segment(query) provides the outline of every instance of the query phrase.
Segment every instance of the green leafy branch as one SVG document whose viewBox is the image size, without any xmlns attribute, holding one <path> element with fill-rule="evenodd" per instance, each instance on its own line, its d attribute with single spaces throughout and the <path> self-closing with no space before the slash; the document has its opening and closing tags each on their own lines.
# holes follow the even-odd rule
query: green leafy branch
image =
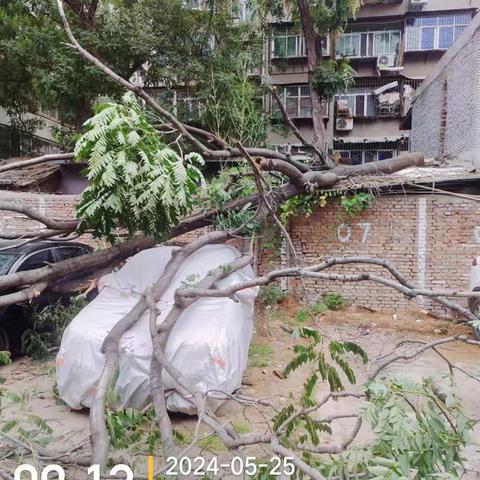
<svg viewBox="0 0 480 480">
<path fill-rule="evenodd" d="M 78 141 L 75 148 L 75 155 L 78 160 L 88 160 L 87 176 L 89 183 L 77 208 L 77 217 L 83 220 L 83 229 L 93 229 L 96 236 L 104 236 L 113 243 L 117 229 L 124 228 L 132 236 L 138 231 L 162 239 L 179 219 L 190 212 L 194 204 L 194 196 L 204 184 L 204 178 L 199 168 L 204 162 L 198 153 L 183 154 L 180 147 L 176 150 L 165 144 L 163 139 L 148 121 L 146 111 L 131 93 L 127 93 L 120 103 L 106 102 L 95 106 L 95 115 L 85 123 L 87 131 Z"/>
</svg>

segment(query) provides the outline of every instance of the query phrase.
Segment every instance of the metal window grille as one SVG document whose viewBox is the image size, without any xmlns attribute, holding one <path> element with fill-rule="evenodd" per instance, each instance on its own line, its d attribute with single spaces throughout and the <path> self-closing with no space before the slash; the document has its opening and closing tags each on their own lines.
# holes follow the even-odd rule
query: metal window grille
<svg viewBox="0 0 480 480">
<path fill-rule="evenodd" d="M 336 58 L 354 58 L 375 57 L 381 55 L 398 53 L 402 35 L 401 30 L 381 30 L 377 31 L 351 32 L 340 35 L 336 42 L 335 49 Z"/>
<path fill-rule="evenodd" d="M 312 118 L 311 104 L 311 100 L 308 85 L 304 84 L 299 84 L 299 85 L 277 86 L 277 93 L 290 118 Z M 272 103 L 272 113 L 279 117 L 280 114 L 278 106 L 274 99 L 271 99 Z M 324 116 L 328 116 L 329 110 L 328 103 L 324 102 L 322 106 L 322 111 Z"/>
<path fill-rule="evenodd" d="M 445 15 L 410 17 L 407 20 L 406 35 L 406 51 L 414 51 L 445 50 L 452 46 L 455 41 L 465 29 L 471 19 L 471 14 L 445 14 Z"/>
<path fill-rule="evenodd" d="M 280 28 L 275 28 L 272 33 L 271 44 L 271 59 L 292 58 L 303 58 L 307 56 L 306 45 L 304 36 L 297 31 L 289 27 L 284 27 Z M 328 36 L 322 36 L 322 52 L 324 56 L 329 55 L 329 41 Z"/>
</svg>

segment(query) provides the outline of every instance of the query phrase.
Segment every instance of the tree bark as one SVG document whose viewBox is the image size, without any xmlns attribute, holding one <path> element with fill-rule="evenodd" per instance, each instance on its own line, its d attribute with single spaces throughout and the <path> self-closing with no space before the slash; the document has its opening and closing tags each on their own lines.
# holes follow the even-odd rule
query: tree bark
<svg viewBox="0 0 480 480">
<path fill-rule="evenodd" d="M 142 296 L 128 314 L 115 324 L 105 339 L 102 348 L 105 355 L 105 364 L 100 378 L 98 382 L 93 403 L 90 412 L 90 423 L 92 450 L 93 454 L 92 463 L 104 466 L 108 459 L 109 441 L 105 421 L 105 404 L 106 394 L 111 383 L 118 364 L 119 348 L 119 343 L 123 333 L 133 326 L 147 309 L 148 305 L 146 296 Z M 212 232 L 192 242 L 183 248 L 173 253 L 171 258 L 157 282 L 153 285 L 148 293 L 152 301 L 156 302 L 168 287 L 176 274 L 183 261 L 190 255 L 205 245 L 224 242 L 231 236 L 226 232 Z"/>
<path fill-rule="evenodd" d="M 315 146 L 322 151 L 326 142 L 326 134 L 322 110 L 322 101 L 320 96 L 314 85 L 314 76 L 316 68 L 320 65 L 323 59 L 322 55 L 321 42 L 318 34 L 315 29 L 308 2 L 308 0 L 297 0 L 307 52 L 307 66 L 308 84 L 311 101 L 314 142 Z M 330 168 L 336 165 L 328 156 L 323 155 L 322 161 Z"/>
<path fill-rule="evenodd" d="M 84 273 L 88 271 L 95 271 L 113 263 L 116 260 L 120 261 L 139 252 L 140 251 L 154 246 L 156 242 L 152 238 L 142 237 L 134 239 L 113 247 L 104 250 L 65 260 L 37 269 L 0 276 L 0 292 L 4 291 L 11 288 L 43 282 L 50 282 L 58 280 L 59 278 L 68 279 L 77 274 Z"/>
</svg>

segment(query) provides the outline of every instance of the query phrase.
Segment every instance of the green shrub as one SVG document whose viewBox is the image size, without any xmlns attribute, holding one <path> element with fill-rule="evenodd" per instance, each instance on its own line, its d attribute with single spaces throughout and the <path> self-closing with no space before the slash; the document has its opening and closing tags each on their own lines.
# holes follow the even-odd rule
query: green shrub
<svg viewBox="0 0 480 480">
<path fill-rule="evenodd" d="M 345 305 L 345 301 L 343 297 L 340 293 L 328 293 L 323 295 L 323 303 L 329 311 L 330 310 L 338 310 L 342 309 Z"/>
<path fill-rule="evenodd" d="M 144 452 L 146 448 L 148 453 L 152 453 L 158 449 L 160 445 L 160 432 L 156 424 L 155 417 L 155 412 L 153 408 L 143 411 L 130 408 L 114 411 L 108 408 L 106 414 L 106 422 L 107 428 L 113 447 L 120 449 L 132 449 L 139 452 Z"/>
<path fill-rule="evenodd" d="M 322 314 L 329 310 L 328 306 L 325 303 L 321 302 L 317 302 L 313 304 L 310 306 L 312 313 L 317 316 L 318 315 Z"/>
<path fill-rule="evenodd" d="M 375 198 L 371 193 L 362 192 L 349 196 L 341 196 L 341 205 L 348 214 L 352 215 L 359 214 L 366 210 L 374 204 Z"/>
<path fill-rule="evenodd" d="M 295 317 L 298 322 L 303 323 L 307 321 L 309 317 L 309 313 L 308 312 L 304 310 L 301 310 L 297 312 L 296 317 Z"/>
<path fill-rule="evenodd" d="M 65 306 L 60 303 L 55 304 L 47 307 L 33 315 L 32 320 L 32 327 L 24 333 L 22 340 L 26 354 L 33 359 L 40 360 L 47 358 L 51 348 L 59 346 L 64 331 L 72 319 L 86 306 L 87 302 L 85 298 L 79 296 L 71 299 L 69 305 Z"/>
<path fill-rule="evenodd" d="M 286 299 L 287 293 L 282 290 L 279 286 L 275 285 L 269 285 L 261 289 L 259 296 L 260 300 L 264 306 L 273 306 L 277 305 Z"/>
</svg>

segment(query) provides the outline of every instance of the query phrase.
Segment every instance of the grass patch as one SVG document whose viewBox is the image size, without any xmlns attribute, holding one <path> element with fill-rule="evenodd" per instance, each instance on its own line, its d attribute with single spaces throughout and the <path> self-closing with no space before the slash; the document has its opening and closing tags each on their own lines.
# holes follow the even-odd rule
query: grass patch
<svg viewBox="0 0 480 480">
<path fill-rule="evenodd" d="M 199 440 L 198 445 L 201 449 L 213 453 L 215 453 L 227 451 L 227 449 L 218 435 L 214 434 Z"/>
<path fill-rule="evenodd" d="M 269 365 L 271 357 L 273 354 L 273 349 L 270 345 L 264 344 L 254 344 L 250 346 L 249 353 L 249 367 L 265 367 Z"/>
<path fill-rule="evenodd" d="M 240 436 L 245 435 L 251 432 L 251 425 L 245 422 L 237 421 L 239 422 L 234 422 L 232 423 L 235 430 Z"/>
</svg>

